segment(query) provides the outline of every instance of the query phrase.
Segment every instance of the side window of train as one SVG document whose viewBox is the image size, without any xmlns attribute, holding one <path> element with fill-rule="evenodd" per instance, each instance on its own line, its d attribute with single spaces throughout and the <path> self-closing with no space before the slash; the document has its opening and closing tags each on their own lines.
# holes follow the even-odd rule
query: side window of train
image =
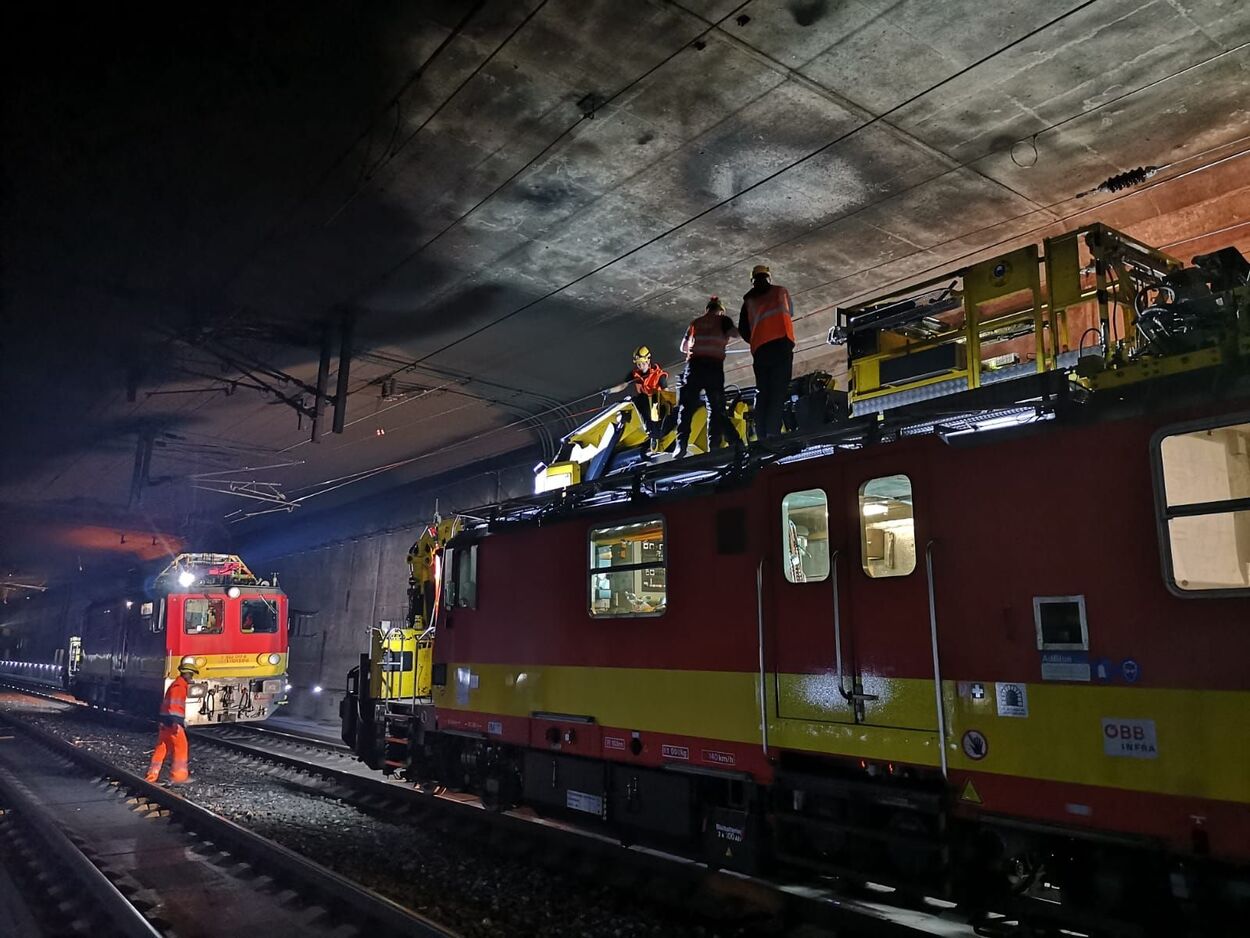
<svg viewBox="0 0 1250 938">
<path fill-rule="evenodd" d="M 1168 428 L 1156 435 L 1153 448 L 1157 512 L 1167 585 L 1174 594 L 1185 597 L 1250 595 L 1250 422 L 1244 415 L 1234 419 Z"/>
<path fill-rule="evenodd" d="M 477 580 L 477 560 L 478 544 L 472 544 L 467 546 L 445 549 L 443 560 L 443 595 L 445 608 L 476 608 Z"/>
<path fill-rule="evenodd" d="M 589 533 L 589 577 L 588 600 L 590 616 L 596 618 L 658 616 L 665 612 L 667 603 L 665 526 L 663 518 L 656 517 L 591 529 Z"/>
<path fill-rule="evenodd" d="M 161 600 L 158 613 L 156 605 L 153 601 L 142 602 L 140 606 L 140 618 L 145 628 L 152 633 L 159 633 L 164 631 L 165 627 L 164 619 L 165 607 L 165 601 Z"/>
<path fill-rule="evenodd" d="M 861 564 L 868 577 L 879 578 L 904 576 L 913 573 L 917 563 L 912 486 L 908 476 L 899 474 L 871 479 L 861 485 L 859 491 L 859 517 L 861 533 Z"/>
<path fill-rule="evenodd" d="M 781 508 L 782 540 L 782 565 L 787 580 L 792 583 L 818 582 L 828 579 L 830 572 L 830 561 L 827 495 L 822 489 L 809 489 L 789 493 L 782 499 Z"/>
<path fill-rule="evenodd" d="M 222 600 L 196 599 L 187 599 L 184 604 L 184 630 L 186 634 L 220 634 L 224 627 L 224 612 Z"/>
</svg>

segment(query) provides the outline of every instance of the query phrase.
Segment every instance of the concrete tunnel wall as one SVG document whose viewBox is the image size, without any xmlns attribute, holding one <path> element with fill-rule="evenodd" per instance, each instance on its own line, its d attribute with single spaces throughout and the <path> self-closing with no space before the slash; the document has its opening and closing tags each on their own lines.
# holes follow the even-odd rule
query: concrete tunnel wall
<svg viewBox="0 0 1250 938">
<path fill-rule="evenodd" d="M 360 653 L 367 650 L 369 630 L 382 620 L 402 621 L 407 613 L 408 551 L 438 509 L 446 516 L 497 500 L 531 494 L 533 486 L 532 466 L 540 455 L 527 452 L 476 468 L 472 476 L 457 473 L 400 487 L 315 515 L 291 520 L 241 540 L 240 551 L 257 575 L 275 574 L 289 598 L 291 635 L 288 670 L 291 700 L 279 715 L 338 724 L 338 705 L 343 696 L 347 672 L 358 663 Z"/>
</svg>

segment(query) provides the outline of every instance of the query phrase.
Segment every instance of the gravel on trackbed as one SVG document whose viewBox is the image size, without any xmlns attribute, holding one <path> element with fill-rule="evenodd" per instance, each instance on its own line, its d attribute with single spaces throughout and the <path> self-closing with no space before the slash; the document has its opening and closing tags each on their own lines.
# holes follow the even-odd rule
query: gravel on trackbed
<svg viewBox="0 0 1250 938">
<path fill-rule="evenodd" d="M 304 787 L 288 778 L 259 773 L 252 767 L 215 757 L 220 753 L 191 743 L 192 785 L 180 791 L 185 797 L 471 938 L 530 936 L 583 936 L 693 938 L 751 938 L 781 935 L 783 928 L 777 920 L 723 920 L 709 923 L 706 915 L 691 914 L 684 922 L 676 920 L 681 913 L 584 876 L 567 875 L 493 846 L 401 819 L 394 821 L 368 813 L 317 790 L 315 781 Z M 22 717 L 139 775 L 146 770 L 154 738 L 139 732 L 107 726 L 69 708 L 57 712 L 49 706 L 8 703 L 4 706 L 22 710 Z"/>
</svg>

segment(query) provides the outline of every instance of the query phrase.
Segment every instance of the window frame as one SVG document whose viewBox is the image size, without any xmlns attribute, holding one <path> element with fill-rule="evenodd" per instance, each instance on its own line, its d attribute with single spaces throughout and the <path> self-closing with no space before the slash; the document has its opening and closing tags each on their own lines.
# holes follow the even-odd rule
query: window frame
<svg viewBox="0 0 1250 938">
<path fill-rule="evenodd" d="M 272 602 L 263 596 L 251 596 L 240 599 L 239 604 L 239 633 L 245 635 L 273 635 L 280 634 L 281 628 L 280 606 L 276 598 Z M 261 603 L 272 615 L 273 628 L 269 630 L 246 629 L 242 626 L 246 618 L 246 606 L 250 603 Z"/>
<path fill-rule="evenodd" d="M 1083 594 L 1033 596 L 1033 608 L 1038 651 L 1089 651 L 1089 637 L 1085 598 Z M 1061 603 L 1076 603 L 1078 607 L 1081 636 L 1081 643 L 1045 642 L 1042 623 L 1041 607 L 1046 604 L 1058 604 Z"/>
<path fill-rule="evenodd" d="M 1155 515 L 1164 584 L 1169 593 L 1178 598 L 1190 600 L 1199 599 L 1241 598 L 1250 596 L 1250 587 L 1236 587 L 1200 590 L 1186 590 L 1177 585 L 1173 560 L 1169 523 L 1173 518 L 1224 514 L 1250 510 L 1250 498 L 1224 500 L 1168 507 L 1162 452 L 1163 441 L 1167 438 L 1205 430 L 1215 430 L 1236 425 L 1250 423 L 1250 412 L 1240 412 L 1204 418 L 1163 426 L 1153 434 L 1150 441 L 1151 463 L 1155 505 Z"/>
<path fill-rule="evenodd" d="M 778 505 L 782 529 L 781 534 L 782 571 L 783 581 L 791 585 L 800 586 L 811 584 L 827 583 L 832 575 L 832 566 L 833 550 L 829 551 L 823 576 L 812 579 L 805 579 L 801 581 L 791 579 L 790 574 L 787 539 L 788 534 L 787 525 L 789 521 L 787 514 L 786 499 L 794 495 L 800 495 L 813 492 L 820 492 L 824 499 L 826 531 L 830 533 L 831 527 L 830 500 L 828 491 L 822 484 L 784 492 Z"/>
<path fill-rule="evenodd" d="M 182 618 L 182 635 L 190 637 L 213 636 L 225 634 L 225 602 L 224 597 L 220 598 L 205 596 L 195 596 L 184 599 Z M 211 606 L 215 604 L 218 608 L 219 613 L 218 620 L 218 628 L 214 631 L 188 631 L 187 626 L 188 606 L 190 602 L 206 602 Z"/>
<path fill-rule="evenodd" d="M 620 519 L 587 527 L 584 551 L 587 617 L 592 621 L 614 619 L 645 618 L 659 618 L 666 614 L 669 604 L 667 524 L 664 514 L 651 514 Z M 659 568 L 665 572 L 664 606 L 662 610 L 650 613 L 638 612 L 596 614 L 593 610 L 593 577 L 600 573 L 622 573 Z M 632 564 L 599 568 L 592 566 L 594 537 L 596 531 L 656 521 L 661 525 L 661 540 L 664 546 L 664 559 L 662 563 Z"/>
<path fill-rule="evenodd" d="M 458 609 L 476 609 L 478 589 L 478 540 L 471 540 L 457 545 L 454 540 L 443 549 L 441 563 L 442 567 L 441 602 L 444 611 L 450 613 Z M 459 569 L 461 555 L 467 552 L 471 559 L 473 591 L 472 602 L 463 602 Z"/>
<path fill-rule="evenodd" d="M 855 517 L 859 535 L 859 552 L 860 570 L 866 579 L 873 582 L 904 579 L 915 574 L 920 567 L 920 542 L 917 531 L 916 486 L 911 474 L 906 471 L 897 471 L 881 474 L 873 474 L 862 480 L 855 488 Z M 906 478 L 912 501 L 910 502 L 913 541 L 915 548 L 915 556 L 910 569 L 903 573 L 875 574 L 869 570 L 867 552 L 867 525 L 863 510 L 864 490 L 870 483 L 899 476 Z"/>
</svg>

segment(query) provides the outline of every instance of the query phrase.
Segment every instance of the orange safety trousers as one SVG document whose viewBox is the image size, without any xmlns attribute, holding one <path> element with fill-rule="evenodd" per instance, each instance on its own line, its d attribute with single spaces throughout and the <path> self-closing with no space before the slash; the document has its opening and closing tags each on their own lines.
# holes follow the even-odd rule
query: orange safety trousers
<svg viewBox="0 0 1250 938">
<path fill-rule="evenodd" d="M 145 779 L 150 782 L 156 782 L 167 755 L 172 749 L 172 761 L 170 780 L 177 783 L 189 780 L 188 760 L 189 756 L 188 738 L 183 726 L 178 724 L 168 725 L 161 724 L 157 741 Z"/>
</svg>

